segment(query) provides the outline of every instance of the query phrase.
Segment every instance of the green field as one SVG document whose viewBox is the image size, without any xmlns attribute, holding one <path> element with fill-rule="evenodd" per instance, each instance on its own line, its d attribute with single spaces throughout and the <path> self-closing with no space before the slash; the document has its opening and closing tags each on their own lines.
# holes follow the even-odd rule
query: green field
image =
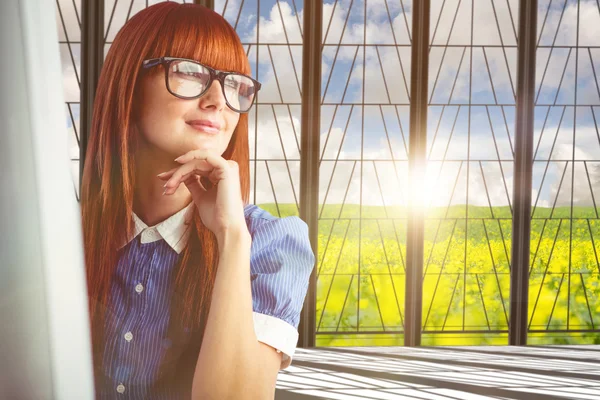
<svg viewBox="0 0 600 400">
<path fill-rule="evenodd" d="M 370 332 L 402 332 L 404 307 L 407 209 L 403 207 L 361 207 L 357 205 L 329 205 L 320 212 L 317 299 L 317 345 L 322 346 L 337 346 L 403 345 L 402 333 L 364 334 Z M 511 209 L 506 207 L 453 206 L 449 208 L 427 209 L 425 223 L 423 305 L 423 345 L 465 345 L 506 344 L 510 299 Z M 581 331 L 600 328 L 600 221 L 593 207 L 555 208 L 535 208 L 531 222 L 529 311 L 530 317 L 530 333 L 528 342 L 533 344 L 600 343 L 600 334 Z M 298 215 L 295 205 L 260 204 L 275 216 Z"/>
</svg>

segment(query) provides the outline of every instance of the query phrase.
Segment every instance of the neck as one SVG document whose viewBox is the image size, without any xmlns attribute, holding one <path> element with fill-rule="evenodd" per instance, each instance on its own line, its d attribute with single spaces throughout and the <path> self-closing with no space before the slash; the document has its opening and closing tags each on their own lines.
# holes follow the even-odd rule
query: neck
<svg viewBox="0 0 600 400">
<path fill-rule="evenodd" d="M 168 171 L 179 165 L 172 160 L 165 160 L 142 151 L 136 153 L 135 162 L 135 186 L 134 193 L 133 210 L 140 219 L 149 226 L 153 226 L 163 221 L 188 205 L 192 200 L 191 194 L 183 182 L 174 194 L 167 195 L 163 195 L 165 182 L 157 177 L 159 173 Z"/>
</svg>

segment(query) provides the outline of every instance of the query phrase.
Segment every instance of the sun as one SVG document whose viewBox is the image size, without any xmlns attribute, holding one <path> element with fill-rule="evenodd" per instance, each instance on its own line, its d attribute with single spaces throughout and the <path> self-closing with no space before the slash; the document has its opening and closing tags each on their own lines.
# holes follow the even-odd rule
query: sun
<svg viewBox="0 0 600 400">
<path fill-rule="evenodd" d="M 410 207 L 417 212 L 421 211 L 425 212 L 429 208 L 439 206 L 447 205 L 446 201 L 452 189 L 452 179 L 448 179 L 448 171 L 444 171 L 444 164 L 436 162 L 430 163 L 417 163 L 410 169 L 409 176 L 408 198 Z"/>
</svg>

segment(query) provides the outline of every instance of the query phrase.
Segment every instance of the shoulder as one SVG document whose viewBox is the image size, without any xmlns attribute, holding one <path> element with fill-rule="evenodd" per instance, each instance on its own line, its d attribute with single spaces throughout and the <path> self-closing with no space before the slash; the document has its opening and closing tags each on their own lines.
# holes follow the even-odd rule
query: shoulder
<svg viewBox="0 0 600 400">
<path fill-rule="evenodd" d="M 284 237 L 292 237 L 298 240 L 309 244 L 308 235 L 308 226 L 302 219 L 297 216 L 278 217 L 273 215 L 268 211 L 254 204 L 250 204 L 245 206 L 244 212 L 248 229 L 253 239 L 260 242 L 276 239 L 280 239 Z"/>
<path fill-rule="evenodd" d="M 297 216 L 293 216 L 279 217 L 273 215 L 268 211 L 254 204 L 249 204 L 244 207 L 244 212 L 246 220 L 249 225 L 260 225 L 266 222 L 273 221 L 282 221 L 285 223 L 292 225 L 301 225 L 307 227 L 305 223 L 302 219 Z"/>
<path fill-rule="evenodd" d="M 315 258 L 309 238 L 307 224 L 297 216 L 276 217 L 263 208 L 250 204 L 245 207 L 246 222 L 252 239 L 251 254 L 251 261 L 254 269 L 260 269 L 260 265 L 273 265 L 277 264 L 281 266 L 293 264 L 297 268 L 301 266 L 312 269 Z"/>
</svg>

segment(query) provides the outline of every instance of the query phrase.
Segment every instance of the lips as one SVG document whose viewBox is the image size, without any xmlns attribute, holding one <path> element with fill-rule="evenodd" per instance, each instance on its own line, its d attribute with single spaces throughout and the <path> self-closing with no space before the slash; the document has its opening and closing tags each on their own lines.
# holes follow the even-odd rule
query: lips
<svg viewBox="0 0 600 400">
<path fill-rule="evenodd" d="M 196 130 L 207 133 L 215 134 L 220 131 L 221 126 L 218 122 L 207 120 L 191 120 L 185 122 Z"/>
</svg>

